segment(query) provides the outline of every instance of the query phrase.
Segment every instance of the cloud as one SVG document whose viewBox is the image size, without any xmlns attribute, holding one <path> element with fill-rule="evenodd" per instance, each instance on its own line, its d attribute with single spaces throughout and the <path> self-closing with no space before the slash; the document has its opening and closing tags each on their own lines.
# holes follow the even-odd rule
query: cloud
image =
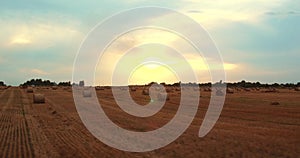
<svg viewBox="0 0 300 158">
<path fill-rule="evenodd" d="M 143 61 L 149 61 L 149 55 L 157 58 L 152 58 L 154 61 L 163 63 L 177 68 L 173 71 L 187 71 L 184 59 L 188 62 L 199 78 L 207 82 L 210 78 L 209 69 L 218 70 L 222 68 L 226 71 L 234 71 L 238 66 L 237 64 L 229 62 L 221 63 L 217 63 L 208 67 L 206 64 L 205 60 L 211 60 L 214 64 L 214 59 L 202 58 L 200 53 L 187 41 L 176 34 L 175 33 L 157 29 L 144 29 L 140 30 L 137 30 L 124 34 L 110 45 L 106 50 L 101 58 L 101 60 L 97 66 L 96 71 L 96 76 L 102 76 L 96 79 L 96 83 L 106 84 L 110 84 L 110 78 L 113 74 L 114 68 L 123 57 L 127 56 L 129 63 L 139 65 Z M 145 70 L 143 75 L 139 70 L 140 76 L 148 76 L 146 77 L 139 77 L 135 74 L 133 78 L 131 78 L 130 83 L 147 83 L 152 79 L 148 77 L 154 74 L 148 73 L 145 71 L 154 72 L 149 70 L 148 71 L 149 66 L 144 66 L 140 70 Z M 166 82 L 172 82 L 175 80 L 174 75 L 170 75 L 170 73 L 166 73 L 166 69 L 157 69 L 158 74 L 166 74 L 160 76 L 152 77 L 152 78 L 160 81 L 165 79 L 169 76 L 170 80 L 166 80 Z M 125 70 L 120 72 L 127 72 L 129 67 L 123 66 L 120 68 Z M 135 79 L 140 80 L 135 82 Z"/>
<path fill-rule="evenodd" d="M 32 41 L 28 38 L 26 36 L 18 35 L 20 36 L 13 37 L 10 43 L 12 45 L 19 44 L 23 45 L 32 43 Z"/>
<path fill-rule="evenodd" d="M 26 75 L 37 76 L 38 75 L 39 76 L 40 75 L 44 76 L 47 75 L 51 74 L 43 70 L 35 68 L 31 69 L 23 68 L 19 70 L 21 71 L 20 72 L 24 74 L 22 75 Z"/>
<path fill-rule="evenodd" d="M 227 71 L 227 81 L 231 82 L 243 80 L 250 81 L 255 82 L 253 81 L 258 81 L 266 83 L 282 82 L 283 77 L 286 77 L 290 75 L 288 71 L 284 70 L 275 70 L 277 71 L 268 68 L 257 66 L 259 65 L 244 63 L 243 64 L 239 64 L 234 71 Z M 283 81 L 285 82 L 285 83 L 289 81 L 287 80 Z"/>
<path fill-rule="evenodd" d="M 31 73 L 35 75 L 48 75 L 49 73 L 42 70 L 36 69 L 31 69 L 30 72 Z"/>
<path fill-rule="evenodd" d="M 189 10 L 186 12 L 191 13 L 203 13 L 203 11 L 197 10 Z"/>
<path fill-rule="evenodd" d="M 20 48 L 37 49 L 43 49 L 51 47 L 55 47 L 59 45 L 67 45 L 70 41 L 74 40 L 78 40 L 82 39 L 83 35 L 77 28 L 73 26 L 74 22 L 67 19 L 65 23 L 56 22 L 54 19 L 48 19 L 47 22 L 36 19 L 38 18 L 31 19 L 25 22 L 19 15 L 14 15 L 16 16 L 9 19 L 4 20 L 0 20 L 1 29 L 0 32 L 1 35 L 0 40 L 0 48 L 5 49 L 12 50 Z"/>
<path fill-rule="evenodd" d="M 194 0 L 183 0 L 178 2 L 179 10 L 195 20 L 201 24 L 208 29 L 220 28 L 233 22 L 240 22 L 252 24 L 256 25 L 260 23 L 263 17 L 261 15 L 267 10 L 273 10 L 283 5 L 287 1 L 283 0 L 268 0 L 264 1 L 256 0 L 246 0 L 239 2 L 232 0 L 223 1 L 223 0 L 212 1 L 206 0 L 202 1 Z M 190 10 L 197 10 L 195 11 L 201 10 L 201 12 L 195 15 L 194 12 L 190 12 Z"/>
<path fill-rule="evenodd" d="M 122 35 L 115 41 L 112 44 L 109 49 L 111 50 L 118 51 L 121 53 L 124 53 L 124 51 L 134 47 L 135 46 L 144 44 L 155 43 L 165 44 L 167 45 L 179 39 L 180 37 L 173 33 L 165 30 L 162 30 L 158 28 L 146 28 L 144 29 L 134 30 Z"/>
<path fill-rule="evenodd" d="M 73 3 L 69 0 L 65 2 L 53 0 L 55 1 L 42 1 L 33 4 L 21 1 L 18 6 L 13 2 L 8 1 L 0 6 L 0 49 L 1 53 L 0 62 L 3 69 L 0 74 L 5 79 L 17 83 L 25 78 L 31 78 L 35 76 L 50 77 L 56 81 L 69 79 L 72 72 L 72 62 L 78 47 L 86 32 L 101 19 L 121 10 L 139 6 L 148 5 L 166 7 L 180 11 L 195 20 L 207 29 L 218 45 L 225 61 L 223 65 L 229 79 L 235 80 L 246 79 L 262 79 L 279 77 L 283 82 L 286 77 L 279 76 L 285 67 L 296 70 L 299 65 L 296 60 L 299 55 L 291 57 L 291 49 L 299 54 L 299 48 L 296 43 L 299 32 L 297 18 L 299 14 L 298 2 L 294 2 L 287 0 L 268 0 L 264 1 L 254 0 L 245 0 L 240 2 L 232 0 L 222 1 L 200 0 L 156 1 L 140 1 L 136 0 L 114 3 L 108 0 L 102 1 L 83 2 Z M 175 34 L 156 30 L 144 30 L 126 34 L 121 37 L 110 48 L 102 64 L 103 73 L 100 78 L 109 81 L 110 71 L 122 56 L 125 51 L 132 47 L 151 42 L 158 43 L 177 49 L 186 57 L 194 69 L 198 71 L 197 75 L 208 80 L 207 67 L 198 52 L 190 48 L 187 43 Z M 169 59 L 168 64 L 181 64 L 180 58 L 175 58 L 172 53 L 165 51 L 162 56 Z M 270 57 L 281 52 L 286 53 L 286 57 Z M 299 74 L 292 74 L 290 78 L 299 78 Z M 139 58 L 136 52 L 132 60 Z M 268 54 L 266 58 L 261 58 L 261 54 Z M 180 23 L 174 19 L 174 25 Z M 21 67 L 26 67 L 22 71 L 18 71 Z M 181 29 L 189 29 L 185 25 Z M 13 70 L 20 73 L 12 74 Z M 217 69 L 220 65 L 212 67 Z M 6 64 L 12 62 L 16 64 Z"/>
<path fill-rule="evenodd" d="M 227 62 L 220 63 L 216 63 L 215 60 L 213 59 L 202 57 L 198 55 L 188 54 L 189 55 L 185 55 L 188 62 L 194 70 L 198 71 L 200 73 L 207 73 L 211 70 L 220 70 L 224 69 L 225 72 L 229 71 L 233 71 L 240 66 L 238 65 L 240 64 Z M 214 65 L 207 65 L 206 61 L 210 61 L 211 63 L 215 63 Z M 210 74 L 205 74 L 208 75 Z"/>
<path fill-rule="evenodd" d="M 53 67 L 52 69 L 48 68 L 50 67 L 44 66 L 46 68 L 23 68 L 19 69 L 19 72 L 20 74 L 16 73 L 12 75 L 17 76 L 22 74 L 20 78 L 24 79 L 22 80 L 33 78 L 38 78 L 42 77 L 43 78 L 47 78 L 57 82 L 64 80 L 71 80 L 72 70 L 72 66 L 66 66 L 58 64 L 57 65 L 53 65 Z M 43 65 L 38 65 L 41 66 Z"/>
<path fill-rule="evenodd" d="M 75 37 L 76 38 L 80 37 L 80 33 L 76 30 L 68 27 L 55 24 L 51 24 L 49 25 L 33 23 L 33 24 L 21 26 L 22 27 L 15 27 L 12 31 L 11 42 L 9 42 L 9 47 L 15 47 L 17 43 L 18 44 L 31 44 L 32 47 L 45 48 L 58 45 L 64 44 L 68 41 Z"/>
<path fill-rule="evenodd" d="M 283 16 L 294 15 L 297 16 L 295 15 L 300 15 L 300 12 L 298 11 L 292 11 L 280 12 L 272 11 L 268 11 L 264 13 L 265 15 L 276 16 Z"/>
<path fill-rule="evenodd" d="M 188 62 L 195 74 L 201 81 L 206 82 L 210 81 L 209 68 L 212 69 L 217 70 L 224 67 L 225 71 L 233 71 L 239 66 L 236 64 L 227 62 L 225 63 L 217 63 L 208 68 L 204 60 L 214 61 L 214 59 L 203 58 L 193 46 L 183 39 L 172 33 L 159 30 L 149 30 L 140 30 L 126 34 L 114 42 L 105 52 L 97 66 L 96 71 L 96 84 L 109 85 L 116 65 L 123 59 L 132 64 L 138 65 L 144 62 L 156 62 L 163 63 L 172 67 L 176 73 L 179 71 L 183 72 L 190 71 L 186 65 Z M 160 66 L 156 66 L 145 64 L 129 79 L 129 83 L 134 84 L 148 83 L 150 80 L 170 82 L 174 82 L 178 80 L 171 71 Z M 117 70 L 123 73 L 128 71 L 131 72 L 132 67 L 127 67 L 126 63 L 120 67 L 123 70 Z M 120 74 L 119 78 L 124 78 L 127 74 Z M 163 75 L 156 75 L 158 74 L 165 74 Z M 135 49 L 130 50 L 131 48 Z"/>
</svg>

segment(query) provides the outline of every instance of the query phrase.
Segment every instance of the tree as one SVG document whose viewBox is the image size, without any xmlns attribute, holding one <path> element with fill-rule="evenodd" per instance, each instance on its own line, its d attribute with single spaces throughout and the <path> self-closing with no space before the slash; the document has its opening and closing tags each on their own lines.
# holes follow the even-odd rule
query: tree
<svg viewBox="0 0 300 158">
<path fill-rule="evenodd" d="M 6 86 L 4 82 L 2 81 L 0 81 L 0 86 Z"/>
<path fill-rule="evenodd" d="M 255 85 L 255 87 L 260 87 L 261 86 L 260 82 L 256 82 Z"/>
</svg>

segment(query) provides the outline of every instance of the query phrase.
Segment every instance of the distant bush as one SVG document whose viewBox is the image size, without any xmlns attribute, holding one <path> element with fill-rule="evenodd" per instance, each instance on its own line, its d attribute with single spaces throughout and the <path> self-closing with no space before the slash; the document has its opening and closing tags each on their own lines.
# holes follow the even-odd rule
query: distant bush
<svg viewBox="0 0 300 158">
<path fill-rule="evenodd" d="M 0 81 L 0 86 L 6 86 L 4 82 L 2 81 Z"/>
<path fill-rule="evenodd" d="M 230 87 L 235 87 L 250 88 L 254 88 L 259 87 L 264 88 L 268 88 L 272 87 L 277 88 L 283 87 L 287 88 L 292 87 L 292 88 L 297 86 L 297 84 L 292 83 L 288 83 L 282 84 L 284 83 L 278 84 L 280 83 L 266 84 L 262 84 L 259 82 L 246 82 L 245 80 L 241 80 L 243 81 L 232 83 L 227 83 L 227 86 Z"/>
<path fill-rule="evenodd" d="M 71 86 L 71 82 L 70 81 L 68 82 L 61 82 L 57 85 L 60 86 Z"/>
</svg>

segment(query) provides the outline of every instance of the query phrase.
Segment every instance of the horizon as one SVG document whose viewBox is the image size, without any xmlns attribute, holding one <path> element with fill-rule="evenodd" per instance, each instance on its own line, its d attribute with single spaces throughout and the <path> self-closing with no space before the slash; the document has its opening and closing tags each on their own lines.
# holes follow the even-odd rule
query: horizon
<svg viewBox="0 0 300 158">
<path fill-rule="evenodd" d="M 181 81 L 175 82 L 159 82 L 153 81 L 148 83 L 142 84 L 137 84 L 119 85 L 99 85 L 101 84 L 87 85 L 90 86 L 138 86 L 149 85 L 151 83 L 155 83 L 159 84 L 163 83 L 167 85 L 172 85 L 180 82 L 181 83 L 184 84 L 214 84 L 211 82 L 181 82 Z M 300 81 L 295 83 L 283 82 L 284 83 L 279 82 L 267 83 L 265 82 L 255 81 L 239 80 L 241 81 L 237 81 L 229 82 L 223 81 L 223 83 L 229 84 L 233 84 L 240 83 L 244 81 L 247 83 L 255 83 L 259 82 L 262 85 L 267 85 L 280 84 L 278 85 L 287 84 L 292 84 L 298 86 L 296 85 L 300 84 Z M 2 82 L 7 86 L 14 86 L 16 87 L 21 85 L 27 82 L 32 80 L 36 80 L 41 79 L 43 81 L 50 81 L 51 83 L 55 83 L 57 86 L 59 83 L 63 83 L 70 82 L 71 86 L 73 85 L 71 84 L 79 84 L 74 82 L 68 81 L 55 81 L 47 79 L 39 78 L 31 78 L 33 79 L 29 79 L 21 83 L 14 85 L 7 84 L 6 82 L 0 79 L 0 83 Z M 218 83 L 217 81 L 216 83 Z"/>
<path fill-rule="evenodd" d="M 219 1 L 217 6 L 209 0 L 199 2 L 195 0 L 181 0 L 169 2 L 124 1 L 79 1 L 75 3 L 71 1 L 62 2 L 57 0 L 39 1 L 31 0 L 27 1 L 4 1 L 0 8 L 0 23 L 2 28 L 0 32 L 0 79 L 8 85 L 16 86 L 23 83 L 32 78 L 45 78 L 55 82 L 66 81 L 72 81 L 73 63 L 81 43 L 92 28 L 104 19 L 121 11 L 137 7 L 148 6 L 155 6 L 173 9 L 191 18 L 205 28 L 216 44 L 224 61 L 223 66 L 226 73 L 226 82 L 238 82 L 244 80 L 248 82 L 273 83 L 292 83 L 297 84 L 300 80 L 299 62 L 300 56 L 300 46 L 298 40 L 300 36 L 300 8 L 297 2 L 291 0 L 283 1 L 274 1 L 268 0 L 263 2 L 256 0 L 252 1 L 248 0 L 236 4 L 233 0 L 225 1 Z M 207 59 L 195 53 L 196 51 L 189 47 L 184 45 L 184 41 L 176 35 L 166 31 L 151 29 L 144 29 L 126 33 L 115 41 L 108 49 L 106 53 L 95 68 L 95 77 L 94 84 L 110 85 L 113 69 L 124 56 L 124 48 L 133 47 L 143 42 L 150 43 L 160 43 L 161 45 L 143 45 L 137 49 L 133 49 L 128 54 L 129 61 L 133 62 L 143 57 L 143 53 L 153 54 L 167 60 L 168 64 L 179 66 L 183 63 L 182 59 L 174 54 L 174 50 L 162 46 L 162 44 L 175 47 L 180 47 L 186 60 L 194 70 L 198 81 L 192 81 L 203 83 L 211 81 L 210 74 L 206 61 L 214 59 Z M 148 83 L 151 79 L 159 82 L 174 83 L 180 79 L 167 67 L 144 59 L 147 63 L 135 69 L 128 80 L 128 84 L 137 84 Z M 178 69 L 178 71 L 185 71 L 185 69 Z M 178 24 L 174 20 L 174 25 Z M 126 70 L 127 66 L 122 68 Z M 190 81 L 181 81 L 185 83 Z"/>
</svg>

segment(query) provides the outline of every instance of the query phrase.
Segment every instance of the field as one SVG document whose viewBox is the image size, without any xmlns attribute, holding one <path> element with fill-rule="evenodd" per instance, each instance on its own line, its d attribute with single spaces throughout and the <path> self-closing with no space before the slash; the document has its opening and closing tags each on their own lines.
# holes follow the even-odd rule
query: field
<svg viewBox="0 0 300 158">
<path fill-rule="evenodd" d="M 223 110 L 219 119 L 212 131 L 203 138 L 198 138 L 198 131 L 205 113 L 207 109 L 210 98 L 210 92 L 201 91 L 201 97 L 198 112 L 190 127 L 186 131 L 186 132 L 175 141 L 163 148 L 149 152 L 143 153 L 134 153 L 121 151 L 110 147 L 101 142 L 91 135 L 82 123 L 76 110 L 72 96 L 72 92 L 70 88 L 59 88 L 55 91 L 49 87 L 34 88 L 34 92 L 44 94 L 46 98 L 46 104 L 33 104 L 33 93 L 27 93 L 26 89 L 22 89 L 18 87 L 11 87 L 0 91 L 0 157 L 58 157 L 291 157 L 289 158 L 298 157 L 300 153 L 300 92 L 287 89 L 279 89 L 279 92 L 273 93 L 265 93 L 257 90 L 245 91 L 237 91 L 233 94 L 227 94 L 225 104 Z M 180 100 L 180 96 L 178 91 L 169 92 L 170 97 L 163 109 L 152 117 L 144 118 L 138 118 L 125 113 L 118 107 L 113 98 L 111 89 L 107 88 L 96 92 L 106 113 L 113 122 L 126 129 L 136 131 L 147 131 L 156 129 L 162 126 L 172 119 L 178 108 L 178 104 Z M 135 101 L 140 104 L 146 104 L 149 100 L 149 96 L 142 95 L 142 89 L 138 87 L 137 91 L 130 92 Z M 271 105 L 272 102 L 278 102 L 280 105 Z"/>
</svg>

